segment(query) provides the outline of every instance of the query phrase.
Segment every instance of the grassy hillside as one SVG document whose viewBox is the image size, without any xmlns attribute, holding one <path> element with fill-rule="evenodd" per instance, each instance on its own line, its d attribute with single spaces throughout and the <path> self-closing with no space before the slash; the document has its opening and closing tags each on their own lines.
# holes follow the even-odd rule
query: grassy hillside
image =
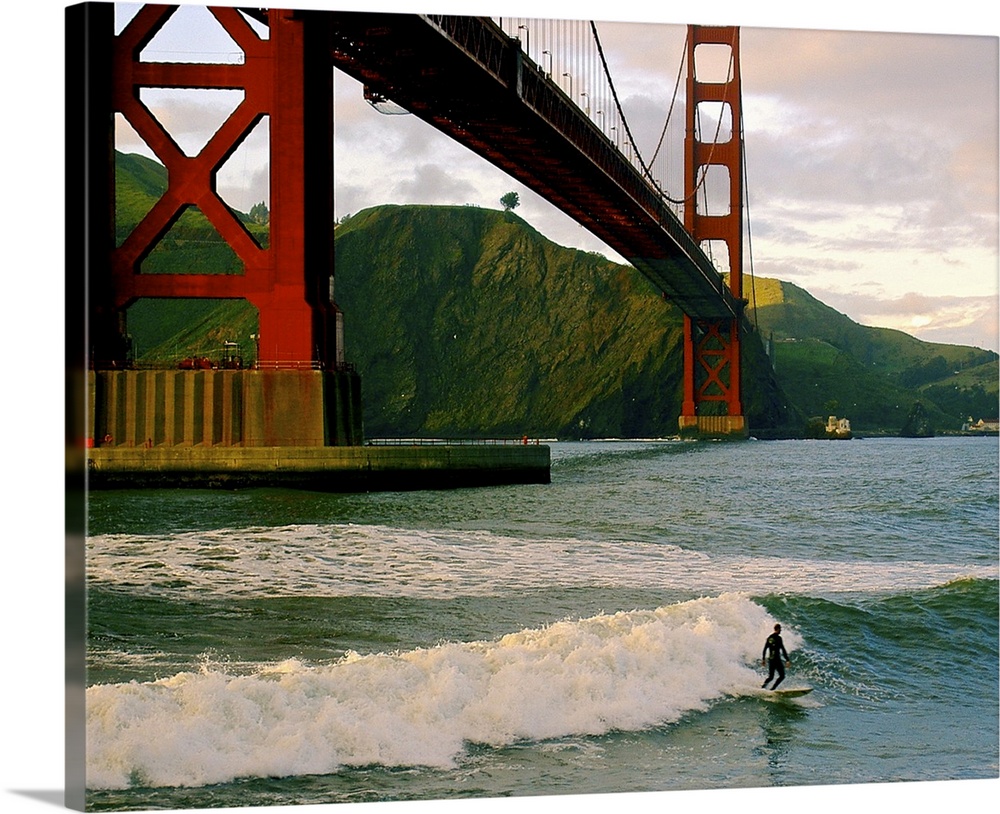
<svg viewBox="0 0 1000 814">
<path fill-rule="evenodd" d="M 557 246 L 512 213 L 469 207 L 384 206 L 363 211 L 341 223 L 335 233 L 337 302 L 345 312 L 345 354 L 361 373 L 367 436 L 535 435 L 569 437 L 643 437 L 675 434 L 681 405 L 681 312 L 661 298 L 638 272 L 594 254 Z M 757 307 L 749 316 L 761 328 L 744 339 L 744 409 L 751 427 L 802 431 L 808 416 L 848 416 L 856 431 L 899 431 L 915 402 L 921 401 L 938 431 L 958 430 L 966 417 L 997 417 L 998 355 L 974 348 L 926 343 L 897 331 L 861 326 L 790 283 L 758 278 L 754 284 Z M 141 301 L 130 309 L 128 322 L 141 361 L 171 363 L 186 356 L 217 355 L 224 341 L 238 341 L 251 362 L 257 323 L 256 311 L 243 301 Z M 176 224 L 164 248 L 145 270 L 233 273 L 232 259 L 210 242 L 222 240 L 196 210 Z M 166 181 L 160 165 L 134 156 L 117 157 L 119 235 L 124 236 L 155 202 Z M 263 243 L 268 228 L 238 214 Z M 761 339 L 773 339 L 771 358 L 766 357 Z"/>
<path fill-rule="evenodd" d="M 244 363 L 250 366 L 256 359 L 255 343 L 250 338 L 259 331 L 256 309 L 244 300 L 208 299 L 145 300 L 137 301 L 128 311 L 128 323 L 135 345 L 135 357 L 139 362 L 176 364 L 184 358 L 203 357 L 218 360 L 225 342 L 239 343 Z"/>
<path fill-rule="evenodd" d="M 682 368 L 680 312 L 660 298 L 637 272 L 594 254 L 567 249 L 549 241 L 513 214 L 470 207 L 380 207 L 357 214 L 336 232 L 337 300 L 346 313 L 345 345 L 362 376 L 368 434 L 534 434 L 568 436 L 646 436 L 676 433 Z M 780 421 L 780 396 L 766 383 L 747 394 L 759 421 Z"/>
<path fill-rule="evenodd" d="M 793 402 L 807 415 L 847 415 L 857 429 L 892 429 L 901 427 L 915 401 L 922 401 L 934 426 L 940 430 L 958 430 L 967 416 L 996 417 L 999 392 L 997 354 L 976 348 L 924 342 L 897 330 L 861 326 L 791 283 L 758 279 L 755 284 L 757 309 L 749 314 L 758 321 L 762 335 L 774 338 L 773 360 L 777 377 Z"/>
</svg>

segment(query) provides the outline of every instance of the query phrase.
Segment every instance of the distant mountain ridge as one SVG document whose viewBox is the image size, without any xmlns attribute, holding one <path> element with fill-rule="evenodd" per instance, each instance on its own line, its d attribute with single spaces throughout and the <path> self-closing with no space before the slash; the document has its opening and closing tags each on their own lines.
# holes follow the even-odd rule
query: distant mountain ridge
<svg viewBox="0 0 1000 814">
<path fill-rule="evenodd" d="M 863 326 L 812 297 L 807 291 L 790 283 L 758 278 L 755 282 L 756 308 L 749 313 L 758 323 L 762 337 L 773 340 L 773 361 L 779 383 L 796 405 L 807 415 L 836 414 L 849 417 L 855 427 L 866 430 L 902 428 L 915 402 L 921 401 L 932 425 L 943 431 L 958 430 L 969 416 L 994 416 L 998 410 L 1000 370 L 997 353 L 974 347 L 925 342 L 898 330 Z"/>
<path fill-rule="evenodd" d="M 361 374 L 366 436 L 429 436 L 660 437 L 676 434 L 681 397 L 681 315 L 640 273 L 597 254 L 557 246 L 513 213 L 470 206 L 385 206 L 371 208 L 344 219 L 335 230 L 336 298 L 345 314 L 345 351 Z M 996 418 L 998 390 L 997 354 L 972 348 L 922 342 L 900 332 L 860 326 L 790 283 L 757 278 L 753 283 L 757 307 L 749 312 L 750 322 L 760 326 L 744 340 L 744 411 L 752 428 L 800 431 L 810 416 L 846 415 L 856 430 L 898 431 L 916 401 L 922 401 L 931 422 L 940 430 L 958 430 L 968 417 Z M 254 310 L 241 302 L 178 303 L 141 301 L 130 309 L 129 322 L 142 361 L 167 360 L 220 347 L 223 341 L 240 341 L 253 357 L 248 337 L 257 332 Z M 155 167 L 118 158 L 118 189 L 141 190 L 145 207 L 158 180 Z M 119 198 L 118 226 L 137 223 L 144 212 Z M 163 251 L 157 270 L 167 270 L 179 254 Z"/>
</svg>

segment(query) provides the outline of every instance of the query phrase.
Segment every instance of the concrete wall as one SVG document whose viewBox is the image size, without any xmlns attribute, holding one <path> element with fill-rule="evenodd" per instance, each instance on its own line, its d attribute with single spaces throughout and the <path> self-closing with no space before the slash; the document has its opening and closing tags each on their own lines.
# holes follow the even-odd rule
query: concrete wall
<svg viewBox="0 0 1000 814">
<path fill-rule="evenodd" d="M 265 370 L 119 370 L 90 372 L 88 382 L 88 425 L 94 446 L 124 447 L 227 446 L 317 446 L 361 444 L 363 440 L 359 376 L 348 372 Z"/>
<path fill-rule="evenodd" d="M 550 447 L 533 444 L 486 444 L 363 446 L 359 378 L 356 374 L 315 371 L 121 370 L 89 372 L 87 392 L 88 436 L 94 442 L 85 450 L 88 487 L 93 488 L 289 486 L 332 491 L 361 491 L 447 488 L 550 481 Z"/>
<path fill-rule="evenodd" d="M 332 491 L 410 490 L 520 483 L 550 483 L 550 450 L 547 445 L 511 445 L 348 446 L 332 447 L 158 447 L 106 447 L 87 450 L 89 481 L 91 488 L 193 486 L 198 487 L 293 486 Z"/>
</svg>

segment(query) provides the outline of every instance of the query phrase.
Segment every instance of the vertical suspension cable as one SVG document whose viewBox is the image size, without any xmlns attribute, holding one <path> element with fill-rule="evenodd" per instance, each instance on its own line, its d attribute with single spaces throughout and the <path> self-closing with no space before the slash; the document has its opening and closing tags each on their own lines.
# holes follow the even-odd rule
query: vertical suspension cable
<svg viewBox="0 0 1000 814">
<path fill-rule="evenodd" d="M 754 325 L 755 331 L 759 334 L 758 308 L 756 297 L 752 247 L 752 234 L 750 213 L 748 176 L 746 169 L 747 163 L 742 114 L 741 108 L 740 125 L 741 159 L 743 182 L 743 196 L 746 215 L 747 235 L 747 253 L 751 284 L 751 297 L 753 305 Z"/>
</svg>

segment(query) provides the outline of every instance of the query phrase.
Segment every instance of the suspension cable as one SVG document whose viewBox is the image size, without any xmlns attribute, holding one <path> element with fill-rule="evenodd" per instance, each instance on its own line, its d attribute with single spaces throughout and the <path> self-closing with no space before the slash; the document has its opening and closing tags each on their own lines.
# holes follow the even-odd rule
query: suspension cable
<svg viewBox="0 0 1000 814">
<path fill-rule="evenodd" d="M 756 293 L 752 246 L 752 235 L 749 198 L 749 186 L 748 182 L 746 152 L 743 124 L 742 109 L 741 110 L 740 123 L 741 157 L 744 204 L 746 213 L 747 235 L 747 250 L 751 284 L 751 295 L 753 306 L 753 313 L 754 327 L 758 335 L 760 331 Z"/>
<path fill-rule="evenodd" d="M 644 173 L 653 186 L 659 189 L 649 167 L 644 160 L 635 142 L 631 129 L 622 109 L 616 89 L 609 70 L 595 22 L 591 19 L 590 24 L 592 35 L 597 47 L 600 60 L 613 97 L 616 109 L 624 127 L 626 134 Z M 665 194 L 661 188 L 661 194 Z"/>
<path fill-rule="evenodd" d="M 688 35 L 686 34 L 679 65 L 672 97 L 663 128 L 660 135 L 658 143 L 650 160 L 650 164 L 655 163 L 666 136 L 668 127 L 671 121 L 674 108 L 676 102 L 679 94 L 680 85 L 683 72 L 688 44 Z"/>
</svg>

